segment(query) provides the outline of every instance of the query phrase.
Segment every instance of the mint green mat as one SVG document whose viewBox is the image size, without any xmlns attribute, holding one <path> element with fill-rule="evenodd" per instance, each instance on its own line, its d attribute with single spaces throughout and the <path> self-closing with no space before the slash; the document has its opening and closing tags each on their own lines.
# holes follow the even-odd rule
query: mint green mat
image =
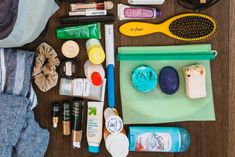
<svg viewBox="0 0 235 157">
<path fill-rule="evenodd" d="M 207 44 L 201 45 L 194 45 L 172 46 L 141 47 L 119 47 L 118 59 L 120 60 L 120 85 L 122 106 L 123 118 L 125 124 L 140 124 L 163 123 L 169 122 L 190 121 L 206 121 L 215 120 L 212 86 L 211 79 L 210 60 L 214 59 L 216 55 L 211 49 L 211 45 Z M 158 74 L 163 66 L 172 66 L 178 71 L 180 79 L 180 86 L 178 92 L 173 95 L 167 95 L 161 92 L 159 85 L 157 87 L 152 93 L 140 93 L 132 86 L 131 79 L 132 70 L 141 65 L 148 65 L 153 67 Z M 184 78 L 182 70 L 184 66 L 196 64 L 202 64 L 206 69 L 206 75 L 207 97 L 200 99 L 193 100 L 188 98 L 186 95 Z M 171 55 L 179 54 L 178 61 L 175 56 L 169 60 L 165 58 L 155 58 L 151 60 L 147 56 L 151 54 L 162 54 L 164 53 Z M 130 53 L 134 57 L 139 54 L 143 54 L 146 53 L 141 59 L 136 57 L 137 61 L 129 58 Z M 211 54 L 212 51 L 214 53 L 214 57 L 201 57 L 205 54 Z M 185 56 L 189 55 L 191 57 L 185 57 L 189 60 L 182 60 L 179 58 L 183 55 Z M 124 57 L 126 53 L 128 57 Z"/>
</svg>

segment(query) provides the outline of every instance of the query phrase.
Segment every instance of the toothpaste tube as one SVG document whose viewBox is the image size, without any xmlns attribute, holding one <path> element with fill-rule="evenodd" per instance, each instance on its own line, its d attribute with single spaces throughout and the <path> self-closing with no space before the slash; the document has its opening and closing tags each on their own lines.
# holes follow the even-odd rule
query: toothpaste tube
<svg viewBox="0 0 235 157">
<path fill-rule="evenodd" d="M 155 19 L 156 17 L 160 17 L 161 15 L 161 11 L 156 8 L 146 7 L 129 6 L 128 5 L 118 4 L 118 16 L 119 20 L 123 20 L 140 19 Z"/>
<path fill-rule="evenodd" d="M 56 34 L 58 39 L 87 39 L 92 38 L 101 39 L 101 28 L 100 23 L 94 23 L 92 24 L 83 25 L 75 26 L 65 27 L 57 28 L 56 30 Z"/>
</svg>

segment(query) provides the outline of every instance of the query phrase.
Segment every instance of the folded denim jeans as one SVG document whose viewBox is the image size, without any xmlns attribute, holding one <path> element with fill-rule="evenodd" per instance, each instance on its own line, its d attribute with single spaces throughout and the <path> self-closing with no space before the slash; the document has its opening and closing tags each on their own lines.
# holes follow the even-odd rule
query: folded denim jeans
<svg viewBox="0 0 235 157">
<path fill-rule="evenodd" d="M 9 155 L 10 151 L 10 147 L 12 149 L 17 143 L 18 142 L 21 135 L 21 131 L 24 126 L 27 110 L 28 107 L 30 103 L 30 100 L 26 98 L 17 96 L 2 94 L 0 94 L 0 112 L 1 110 L 0 119 L 0 148 L 3 148 L 0 152 L 0 156 Z"/>
<path fill-rule="evenodd" d="M 49 140 L 49 133 L 46 129 L 41 129 L 37 122 L 34 120 L 34 116 L 33 112 L 30 108 L 30 99 L 14 95 L 0 94 L 0 112 L 1 110 L 0 119 L 0 157 L 43 157 L 47 149 Z"/>
</svg>

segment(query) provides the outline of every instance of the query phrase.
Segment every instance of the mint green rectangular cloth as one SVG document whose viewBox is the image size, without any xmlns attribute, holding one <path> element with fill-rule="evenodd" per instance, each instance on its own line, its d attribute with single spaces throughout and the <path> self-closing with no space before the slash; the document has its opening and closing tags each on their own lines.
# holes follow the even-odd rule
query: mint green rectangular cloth
<svg viewBox="0 0 235 157">
<path fill-rule="evenodd" d="M 118 57 L 120 61 L 120 84 L 122 107 L 123 119 L 125 124 L 146 124 L 161 123 L 185 121 L 208 121 L 215 120 L 215 116 L 213 98 L 211 75 L 210 60 L 214 59 L 216 54 L 211 49 L 211 45 L 207 44 L 200 45 L 191 45 L 169 46 L 141 47 L 120 47 L 119 50 Z M 143 93 L 139 92 L 132 86 L 131 79 L 131 74 L 135 68 L 142 65 L 148 65 L 154 68 L 158 75 L 164 66 L 172 66 L 178 71 L 180 80 L 180 86 L 178 91 L 173 95 L 167 95 L 160 91 L 159 84 L 155 90 L 149 93 Z M 186 94 L 185 83 L 183 72 L 183 67 L 193 64 L 202 64 L 206 69 L 206 83 L 207 97 L 200 99 L 189 99 Z M 139 54 L 143 55 L 143 58 L 130 59 L 130 53 L 134 57 Z M 157 55 L 155 59 L 149 59 L 147 56 L 151 54 Z M 173 54 L 177 56 L 167 60 L 167 53 L 170 57 Z M 212 51 L 214 53 L 214 57 L 208 57 L 207 54 L 211 55 Z M 163 58 L 158 58 L 159 55 L 165 54 Z M 183 56 L 187 58 L 182 60 L 179 58 Z"/>
</svg>

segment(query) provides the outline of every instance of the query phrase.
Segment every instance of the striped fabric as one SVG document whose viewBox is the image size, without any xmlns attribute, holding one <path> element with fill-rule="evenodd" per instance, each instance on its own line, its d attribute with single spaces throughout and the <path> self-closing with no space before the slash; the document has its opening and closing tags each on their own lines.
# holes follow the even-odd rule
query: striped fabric
<svg viewBox="0 0 235 157">
<path fill-rule="evenodd" d="M 18 50 L 14 49 L 0 49 L 0 115 L 0 157 L 43 157 L 47 149 L 49 141 L 49 133 L 47 129 L 42 129 L 39 125 L 35 120 L 34 115 L 32 108 L 36 106 L 37 102 L 37 98 L 31 84 L 31 76 L 32 66 L 34 59 L 34 52 Z"/>
<path fill-rule="evenodd" d="M 33 109 L 37 104 L 37 98 L 33 88 L 31 84 L 31 71 L 34 58 L 34 53 L 35 52 L 12 49 L 0 49 L 0 93 L 16 95 L 26 97 L 30 99 L 31 101 L 31 109 Z"/>
</svg>

